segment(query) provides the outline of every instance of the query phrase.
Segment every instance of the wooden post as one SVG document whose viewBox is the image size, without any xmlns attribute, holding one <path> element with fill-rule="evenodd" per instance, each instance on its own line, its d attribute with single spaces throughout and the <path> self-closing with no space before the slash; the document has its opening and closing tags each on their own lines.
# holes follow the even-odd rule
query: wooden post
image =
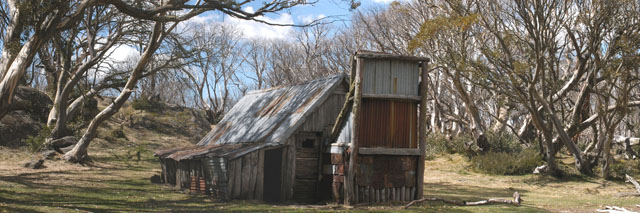
<svg viewBox="0 0 640 213">
<path fill-rule="evenodd" d="M 357 66 L 354 81 L 356 85 L 354 93 L 354 102 L 352 112 L 354 116 L 352 130 L 350 152 L 349 164 L 347 173 L 347 177 L 345 180 L 345 199 L 344 203 L 347 205 L 351 205 L 355 204 L 354 198 L 355 194 L 354 192 L 356 185 L 355 178 L 355 174 L 357 170 L 358 144 L 358 126 L 360 114 L 361 96 L 361 74 L 363 67 L 362 59 L 356 57 L 356 61 L 355 65 Z"/>
<path fill-rule="evenodd" d="M 427 70 L 427 61 L 423 61 L 420 67 L 421 73 L 421 80 L 419 88 L 419 94 L 421 98 L 420 106 L 419 111 L 419 123 L 418 127 L 420 156 L 418 162 L 418 166 L 416 174 L 416 190 L 415 199 L 421 199 L 423 196 L 424 175 L 425 163 L 426 141 L 427 133 L 426 124 L 427 126 L 427 95 L 428 85 L 427 81 L 428 75 Z"/>
</svg>

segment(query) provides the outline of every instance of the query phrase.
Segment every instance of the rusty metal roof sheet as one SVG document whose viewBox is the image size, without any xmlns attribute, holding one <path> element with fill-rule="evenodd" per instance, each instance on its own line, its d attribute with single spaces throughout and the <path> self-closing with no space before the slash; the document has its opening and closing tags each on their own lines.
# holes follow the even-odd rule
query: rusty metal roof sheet
<svg viewBox="0 0 640 213">
<path fill-rule="evenodd" d="M 340 83 L 346 83 L 347 75 L 341 74 L 311 81 L 301 84 L 285 87 L 280 87 L 248 92 L 245 96 L 241 98 L 216 126 L 213 130 L 206 135 L 197 145 L 204 146 L 218 144 L 229 144 L 260 143 L 272 145 L 277 145 L 284 144 L 287 138 L 294 133 L 297 128 L 304 123 L 305 119 L 323 103 Z"/>
<path fill-rule="evenodd" d="M 177 161 L 196 158 L 205 156 L 210 157 L 227 157 L 231 159 L 245 154 L 251 151 L 256 150 L 265 146 L 264 144 L 217 144 L 213 145 L 200 146 L 196 145 L 187 147 L 174 148 L 161 150 L 155 152 L 155 155 L 161 158 L 166 159 L 172 159 Z"/>
</svg>

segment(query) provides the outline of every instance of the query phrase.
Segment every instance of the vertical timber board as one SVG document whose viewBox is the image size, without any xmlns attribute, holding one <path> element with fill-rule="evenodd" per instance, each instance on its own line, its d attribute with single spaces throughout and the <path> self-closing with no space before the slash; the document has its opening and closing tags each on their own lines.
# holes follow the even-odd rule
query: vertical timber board
<svg viewBox="0 0 640 213">
<path fill-rule="evenodd" d="M 257 173 L 256 178 L 257 178 L 256 182 L 254 198 L 258 200 L 263 200 L 263 193 L 264 185 L 263 187 L 264 181 L 264 149 L 263 151 L 262 149 L 258 151 L 258 156 L 257 161 L 258 159 Z"/>
<path fill-rule="evenodd" d="M 255 151 L 247 155 L 250 159 L 250 171 L 249 176 L 250 174 L 249 182 L 248 186 L 247 199 L 254 199 L 255 189 L 257 179 L 257 158 L 258 152 Z"/>
<path fill-rule="evenodd" d="M 354 134 L 352 134 L 351 144 L 350 149 L 351 153 L 350 154 L 348 171 L 347 175 L 349 176 L 345 180 L 345 199 L 344 203 L 348 205 L 355 204 L 354 195 L 355 195 L 354 191 L 357 184 L 355 180 L 356 179 L 355 174 L 357 170 L 357 160 L 359 147 L 358 146 L 358 136 L 359 134 L 358 129 L 358 124 L 360 113 L 359 107 L 361 103 L 362 89 L 362 81 L 361 81 L 363 69 L 363 61 L 367 61 L 357 58 L 356 61 L 357 70 L 356 71 L 355 81 L 356 85 L 354 93 L 354 101 L 353 108 L 352 112 L 354 116 L 352 130 Z"/>
<path fill-rule="evenodd" d="M 426 80 L 428 76 L 427 70 L 427 63 L 426 61 L 422 63 L 420 71 L 421 78 L 419 94 L 421 98 L 419 113 L 419 125 L 418 123 L 420 157 L 419 155 L 417 170 L 416 175 L 416 194 L 415 199 L 421 199 L 423 196 L 424 175 L 425 163 L 426 141 L 427 129 L 426 131 L 427 117 L 427 96 L 428 84 Z"/>
<path fill-rule="evenodd" d="M 226 165 L 227 170 L 226 174 L 228 182 L 228 186 L 226 192 L 227 199 L 232 199 L 232 195 L 234 186 L 235 176 L 235 161 L 233 160 L 226 162 L 227 166 Z"/>
<path fill-rule="evenodd" d="M 241 193 L 242 179 L 242 158 L 235 158 L 237 159 L 233 160 L 235 162 L 234 165 L 235 180 L 234 181 L 233 192 L 232 197 L 235 198 L 240 198 Z"/>
<path fill-rule="evenodd" d="M 290 159 L 288 158 L 289 150 L 291 149 L 291 145 L 284 147 L 282 153 L 281 152 L 282 157 L 281 168 L 282 166 L 281 177 L 282 184 L 281 187 L 281 194 L 280 192 L 281 198 L 279 200 L 284 201 L 288 200 L 289 197 L 288 190 L 291 186 L 291 180 L 289 179 L 290 169 Z M 291 143 L 290 138 L 288 141 L 290 145 Z"/>
<path fill-rule="evenodd" d="M 295 143 L 295 137 L 292 137 L 292 146 L 290 146 L 287 154 L 287 158 L 290 169 L 286 172 L 288 172 L 286 177 L 289 181 L 289 184 L 287 189 L 286 187 L 287 193 L 287 200 L 292 199 L 293 194 L 295 185 L 295 171 L 297 166 L 298 166 L 295 160 L 297 151 Z"/>
<path fill-rule="evenodd" d="M 241 185 L 241 198 L 245 199 L 249 198 L 248 194 L 250 193 L 249 185 L 250 186 L 251 166 L 251 161 L 250 154 L 249 154 L 242 156 L 242 160 L 241 179 L 242 184 Z"/>
<path fill-rule="evenodd" d="M 251 190 L 249 195 L 251 199 L 255 199 L 254 195 L 255 195 L 256 188 L 258 176 L 258 165 L 259 149 L 258 151 L 254 151 L 251 155 L 252 160 L 251 163 L 251 172 L 250 187 L 249 187 Z"/>
</svg>

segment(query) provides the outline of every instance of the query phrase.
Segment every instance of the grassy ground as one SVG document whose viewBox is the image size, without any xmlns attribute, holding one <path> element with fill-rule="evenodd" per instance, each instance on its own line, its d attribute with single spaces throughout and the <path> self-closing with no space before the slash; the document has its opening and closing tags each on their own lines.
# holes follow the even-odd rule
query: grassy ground
<svg viewBox="0 0 640 213">
<path fill-rule="evenodd" d="M 290 204 L 286 205 L 272 205 L 254 201 L 234 201 L 228 203 L 210 199 L 201 195 L 189 195 L 181 192 L 172 187 L 150 183 L 149 177 L 159 172 L 159 166 L 150 153 L 144 153 L 141 160 L 125 158 L 109 152 L 95 153 L 91 165 L 74 165 L 65 163 L 60 160 L 47 161 L 45 169 L 31 170 L 18 167 L 16 163 L 29 157 L 25 150 L 0 150 L 0 210 L 12 212 L 58 212 L 81 211 L 85 212 L 128 211 L 188 212 L 193 211 L 321 211 L 351 210 L 374 211 L 398 211 L 401 205 L 397 204 L 369 206 L 360 206 L 350 209 L 332 204 L 311 206 Z M 523 176 L 491 176 L 470 172 L 465 167 L 467 163 L 461 156 L 453 155 L 440 157 L 428 162 L 425 180 L 425 196 L 430 197 L 434 196 L 452 199 L 473 201 L 493 197 L 510 198 L 514 191 L 518 191 L 524 200 L 523 206 L 493 205 L 469 207 L 461 207 L 435 202 L 426 202 L 410 208 L 409 211 L 432 212 L 442 211 L 453 212 L 530 212 L 551 211 L 578 212 L 593 211 L 606 205 L 612 205 L 640 211 L 635 205 L 640 203 L 640 198 L 626 198 L 616 197 L 615 193 L 634 191 L 633 187 L 621 182 L 604 182 L 600 180 L 587 178 L 571 178 L 567 180 L 560 180 L 529 175 Z"/>
<path fill-rule="evenodd" d="M 91 212 L 149 211 L 164 212 L 236 211 L 396 211 L 402 209 L 400 203 L 349 208 L 333 204 L 323 205 L 301 205 L 291 204 L 275 205 L 252 201 L 241 201 L 223 202 L 200 195 L 190 195 L 179 191 L 172 187 L 150 183 L 149 177 L 160 172 L 159 164 L 152 154 L 153 149 L 187 145 L 193 143 L 193 137 L 165 131 L 160 132 L 143 128 L 133 128 L 123 127 L 126 138 L 107 140 L 97 139 L 89 150 L 93 162 L 87 165 L 77 165 L 65 163 L 59 156 L 52 160 L 46 161 L 44 169 L 34 170 L 22 168 L 19 163 L 29 159 L 30 155 L 25 149 L 14 149 L 0 148 L 0 212 L 70 212 L 74 211 Z M 531 175 L 517 176 L 495 176 L 480 174 L 469 170 L 467 160 L 459 155 L 446 155 L 427 161 L 425 175 L 425 196 L 471 201 L 489 198 L 503 198 L 510 199 L 514 191 L 519 191 L 524 201 L 522 206 L 494 205 L 467 207 L 454 206 L 440 202 L 425 202 L 412 207 L 407 211 L 420 212 L 541 212 L 592 212 L 607 205 L 618 206 L 637 211 L 640 198 L 634 197 L 615 197 L 617 192 L 631 192 L 635 189 L 630 184 L 621 182 L 605 182 L 600 179 L 581 176 L 574 176 L 564 179 L 558 179 Z M 121 125 L 110 123 L 101 130 L 101 134 L 107 134 Z M 138 150 L 141 154 L 140 161 L 135 154 Z M 566 158 L 564 163 L 569 164 L 572 159 Z"/>
</svg>

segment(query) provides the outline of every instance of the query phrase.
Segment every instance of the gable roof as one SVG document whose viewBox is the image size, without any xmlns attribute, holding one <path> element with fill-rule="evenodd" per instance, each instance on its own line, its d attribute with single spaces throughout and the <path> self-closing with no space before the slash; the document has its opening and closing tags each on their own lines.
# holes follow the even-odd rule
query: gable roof
<svg viewBox="0 0 640 213">
<path fill-rule="evenodd" d="M 340 74 L 310 81 L 301 84 L 284 87 L 279 87 L 249 92 L 236 103 L 233 107 L 216 126 L 213 130 L 208 133 L 197 145 L 204 146 L 208 145 L 221 144 L 262 143 L 270 145 L 277 145 L 284 144 L 286 140 L 299 126 L 303 124 L 307 117 L 312 113 L 326 100 L 336 87 L 342 83 L 346 83 L 348 77 L 344 74 Z"/>
</svg>

